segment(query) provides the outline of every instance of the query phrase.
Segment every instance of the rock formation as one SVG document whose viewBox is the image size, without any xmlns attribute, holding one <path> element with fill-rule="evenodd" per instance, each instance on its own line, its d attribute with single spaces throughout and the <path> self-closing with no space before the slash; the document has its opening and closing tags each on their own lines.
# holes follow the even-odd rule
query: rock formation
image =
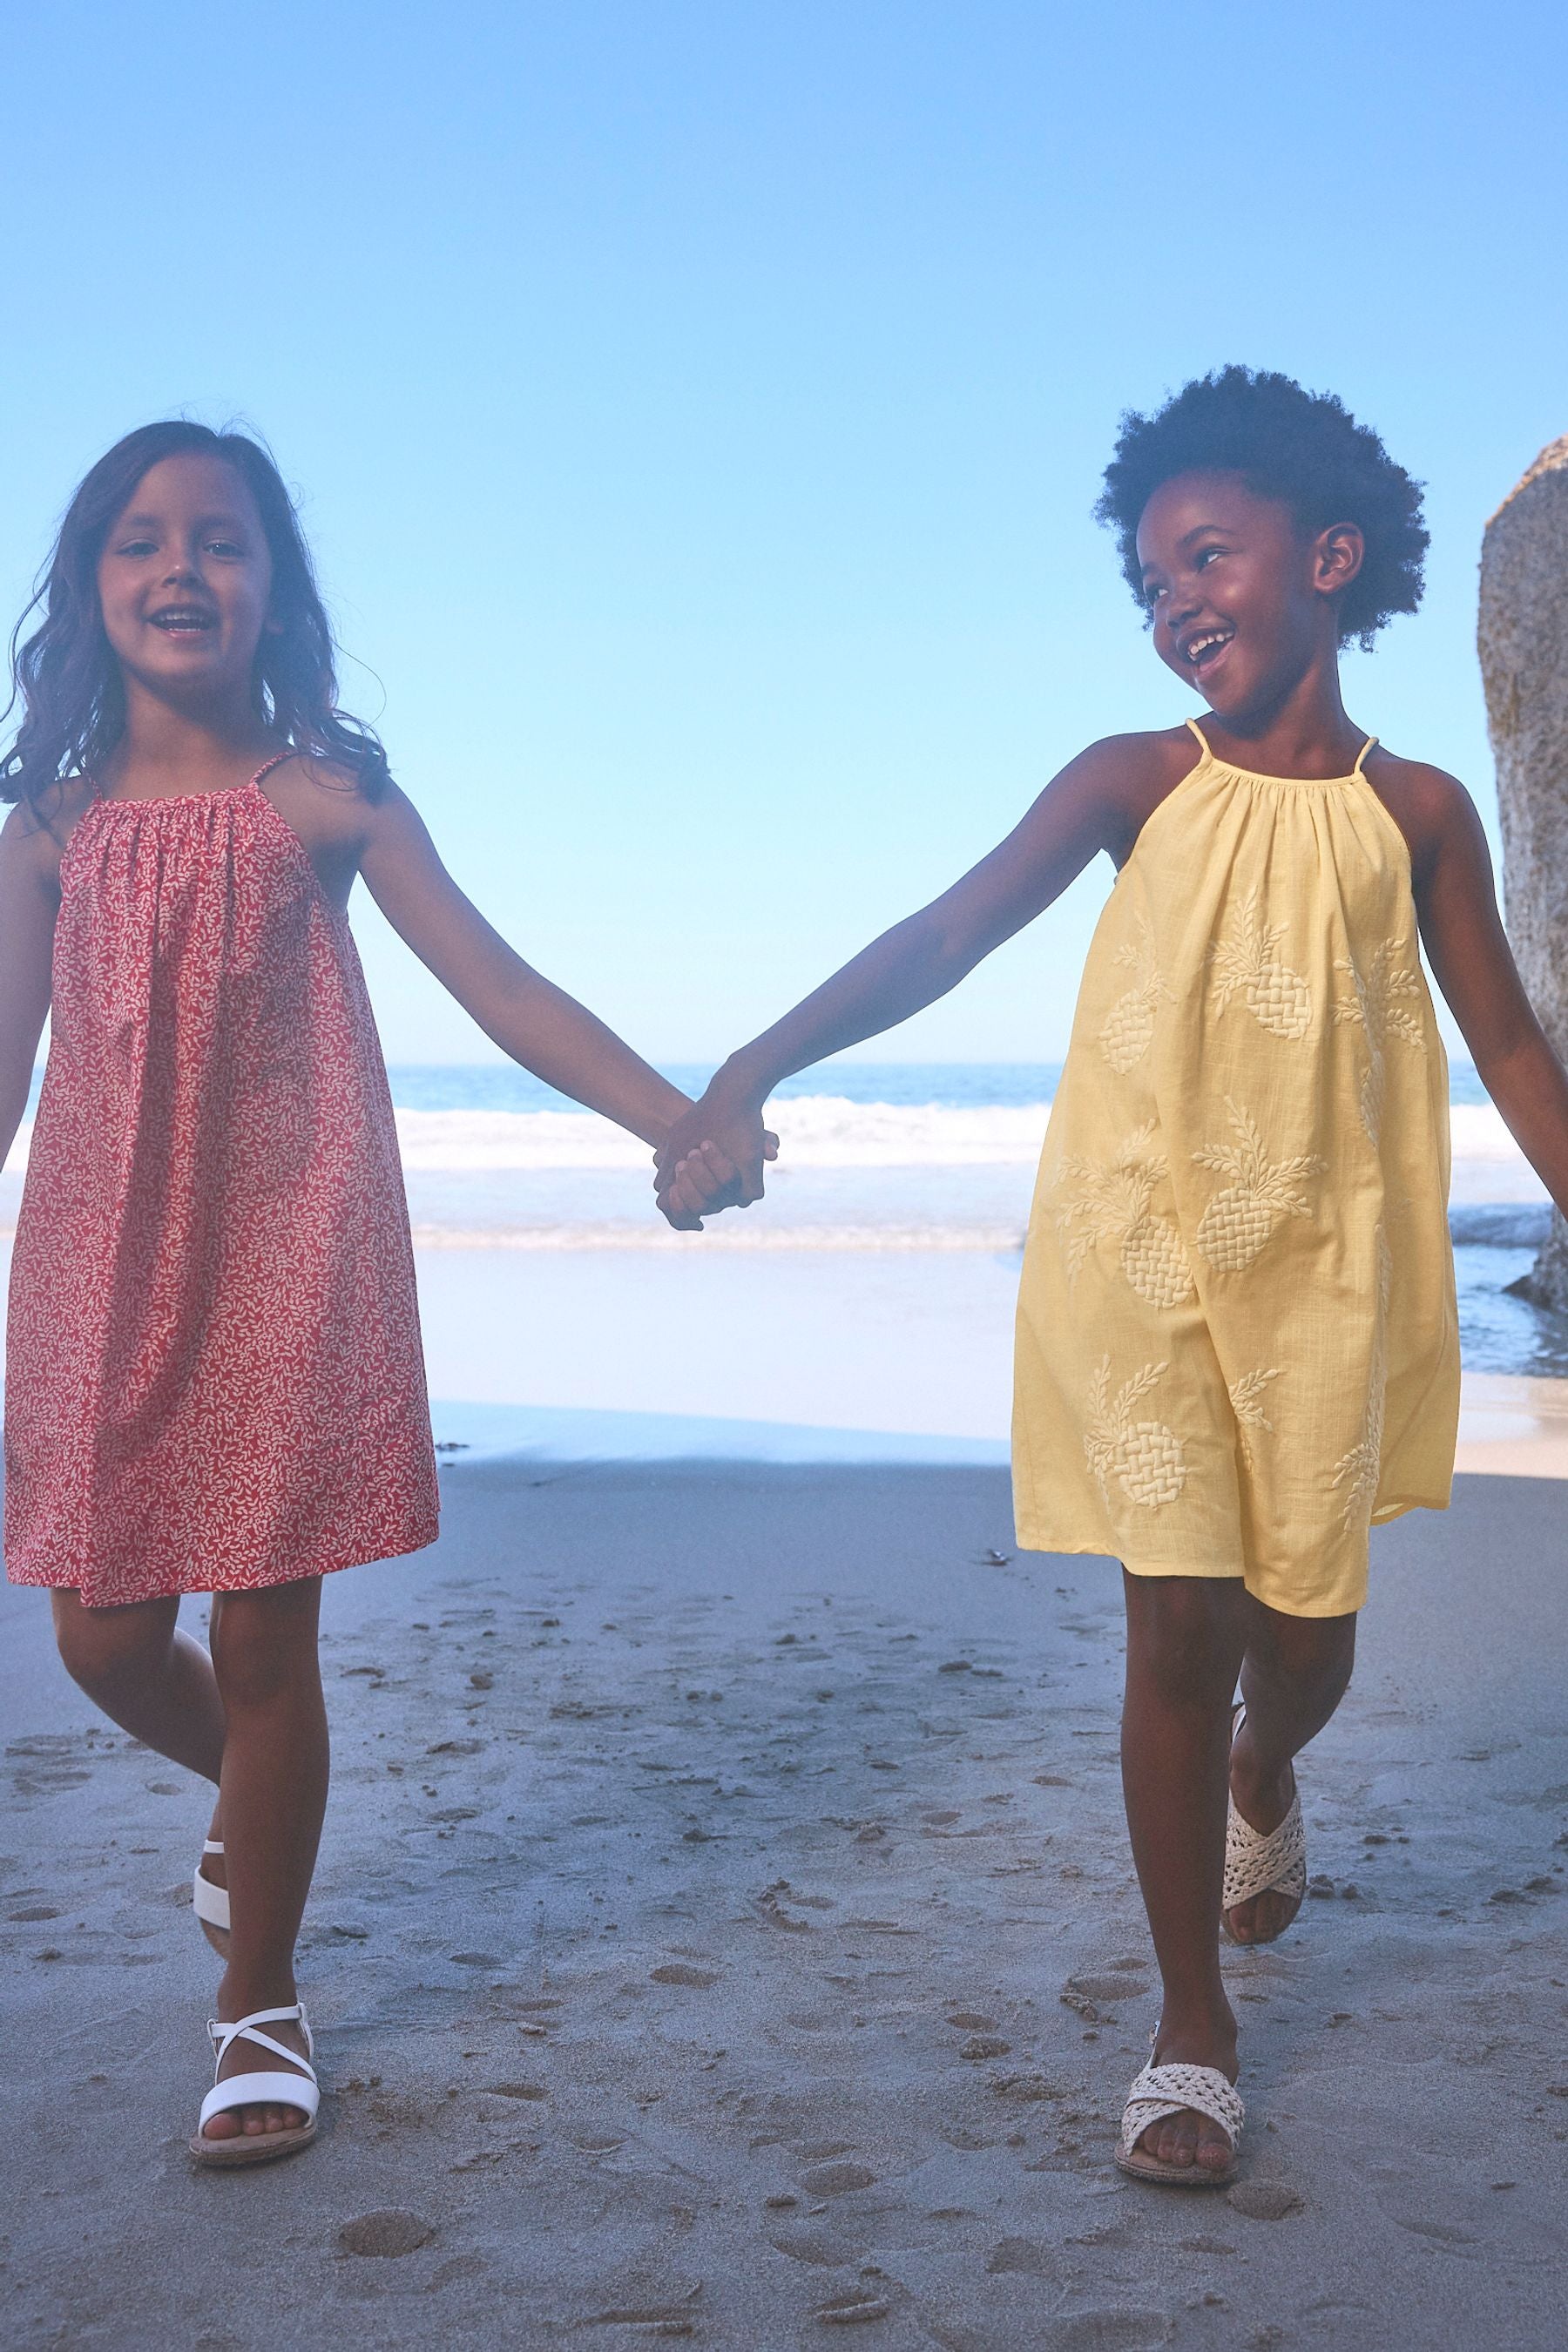
<svg viewBox="0 0 1568 2352">
<path fill-rule="evenodd" d="M 1481 561 L 1479 646 L 1497 776 L 1502 836 L 1504 903 L 1510 940 L 1528 992 L 1557 1055 L 1568 1062 L 1568 435 L 1545 447 L 1486 527 Z M 1568 1225 L 1554 1214 L 1551 1232 L 1526 1282 L 1516 1286 L 1539 1304 L 1568 1313 Z"/>
</svg>

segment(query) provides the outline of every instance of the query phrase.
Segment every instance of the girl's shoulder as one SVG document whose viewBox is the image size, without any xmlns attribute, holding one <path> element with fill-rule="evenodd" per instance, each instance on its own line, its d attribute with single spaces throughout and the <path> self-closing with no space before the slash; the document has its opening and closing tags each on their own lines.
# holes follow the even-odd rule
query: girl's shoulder
<svg viewBox="0 0 1568 2352">
<path fill-rule="evenodd" d="M 1394 795 L 1413 810 L 1435 816 L 1461 804 L 1472 805 L 1469 793 L 1457 777 L 1433 764 L 1395 754 L 1379 740 L 1366 755 L 1363 771 L 1383 796 Z"/>
<path fill-rule="evenodd" d="M 1416 868 L 1448 842 L 1470 836 L 1480 830 L 1480 819 L 1472 797 L 1460 780 L 1432 763 L 1402 757 L 1379 743 L 1365 757 L 1363 771 L 1367 782 L 1403 834 Z"/>
<path fill-rule="evenodd" d="M 19 800 L 8 812 L 0 833 L 7 857 L 35 866 L 41 875 L 51 880 L 58 878 L 60 857 L 77 824 L 93 804 L 98 793 L 86 777 L 70 776 L 57 782 L 37 800 Z"/>
<path fill-rule="evenodd" d="M 277 808 L 310 850 L 353 854 L 362 850 L 373 826 L 377 804 L 364 790 L 355 772 L 344 764 L 302 752 L 294 754 L 266 773 L 263 788 Z"/>
<path fill-rule="evenodd" d="M 1192 730 L 1182 723 L 1174 727 L 1121 733 L 1096 740 L 1079 755 L 1079 762 L 1091 765 L 1110 777 L 1178 781 L 1190 772 L 1202 753 Z"/>
<path fill-rule="evenodd" d="M 1100 739 L 1088 746 L 1063 772 L 1099 803 L 1105 829 L 1105 845 L 1118 868 L 1124 863 L 1151 815 L 1194 769 L 1202 754 L 1192 730 L 1184 726 L 1121 734 Z"/>
</svg>

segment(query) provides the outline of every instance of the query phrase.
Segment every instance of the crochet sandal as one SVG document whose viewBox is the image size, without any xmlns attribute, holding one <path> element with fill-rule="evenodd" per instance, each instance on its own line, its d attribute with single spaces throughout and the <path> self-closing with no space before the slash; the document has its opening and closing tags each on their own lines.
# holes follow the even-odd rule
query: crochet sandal
<svg viewBox="0 0 1568 2352">
<path fill-rule="evenodd" d="M 1115 2159 L 1120 2169 L 1140 2179 L 1184 2188 L 1224 2188 L 1237 2176 L 1236 2156 L 1245 2118 L 1245 2105 L 1237 2089 L 1218 2069 L 1184 2063 L 1157 2063 L 1151 2061 L 1135 2078 L 1128 2094 Z M 1182 2110 L 1194 2110 L 1218 2124 L 1231 2144 L 1231 2161 L 1222 2168 L 1210 2168 L 1194 2162 L 1180 2166 L 1163 2162 L 1137 2145 L 1151 2125 Z"/>
<path fill-rule="evenodd" d="M 193 1906 L 197 1920 L 208 1940 L 221 1956 L 226 1958 L 231 1924 L 230 1900 L 227 1889 L 205 1876 L 198 1863 L 193 1880 Z M 204 1842 L 203 1857 L 224 1854 L 223 1841 L 209 1838 Z"/>
<path fill-rule="evenodd" d="M 207 2031 L 215 2051 L 215 2085 L 202 2102 L 197 2132 L 189 2144 L 191 2154 L 202 2163 L 220 2168 L 263 2162 L 296 2152 L 315 2137 L 321 2094 L 313 2065 L 258 2027 L 277 2021 L 299 2023 L 309 2053 L 313 2057 L 313 2041 L 302 2003 L 256 2011 L 232 2024 L 209 2020 Z M 205 2125 L 217 2114 L 260 2104 L 276 2104 L 301 2110 L 306 2116 L 305 2125 L 260 2135 L 239 2133 L 221 2139 L 205 2137 Z M 270 2052 L 298 2072 L 244 2072 L 218 2081 L 216 2073 L 235 2040 L 243 2039 Z"/>
<path fill-rule="evenodd" d="M 1293 1923 L 1295 1912 L 1273 1936 L 1250 1937 L 1245 1944 L 1231 1934 L 1226 1916 L 1233 1908 L 1265 1893 L 1279 1894 L 1300 1908 L 1307 1885 L 1306 1840 L 1299 1790 L 1295 1792 L 1284 1821 L 1271 1832 L 1262 1834 L 1246 1821 L 1232 1800 L 1228 1801 L 1220 1927 L 1227 1940 L 1245 1949 L 1274 1941 Z M 1237 1706 L 1233 1718 L 1233 1743 L 1245 1719 L 1245 1706 Z"/>
</svg>

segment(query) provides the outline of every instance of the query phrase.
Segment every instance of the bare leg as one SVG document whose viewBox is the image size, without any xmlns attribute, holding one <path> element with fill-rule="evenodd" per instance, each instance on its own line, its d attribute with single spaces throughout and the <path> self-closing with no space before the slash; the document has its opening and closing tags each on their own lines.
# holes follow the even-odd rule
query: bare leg
<svg viewBox="0 0 1568 2352">
<path fill-rule="evenodd" d="M 58 1645 L 70 1675 L 110 1717 L 144 1744 L 216 1784 L 220 1776 L 225 1731 L 223 1706 L 208 1650 L 176 1627 L 178 1596 L 99 1609 L 86 1608 L 74 1590 L 56 1589 L 51 1595 Z M 226 1884 L 224 1856 L 203 1856 L 202 1873 L 218 1885 Z M 220 1837 L 221 1806 L 215 1806 L 209 1837 Z M 215 1625 L 220 1601 L 214 1596 L 213 1613 Z"/>
<path fill-rule="evenodd" d="M 297 1999 L 292 1962 L 299 1927 L 312 1875 L 327 1793 L 330 1750 L 317 1649 L 320 1580 L 309 1579 L 255 1592 L 227 1592 L 215 1616 L 213 1662 L 227 1725 L 220 1779 L 232 1922 L 227 1967 L 219 1987 L 217 2015 L 231 2021 L 260 2009 L 289 2005 Z M 213 2118 L 206 2130 L 215 2139 L 289 2127 L 304 2120 L 301 2111 L 272 2105 L 244 2107 Z M 245 2071 L 279 2071 L 279 2062 L 252 2043 L 236 2042 L 222 2069 L 225 2077 Z M 303 2038 L 295 2027 L 270 2025 L 263 2030 L 304 2054 Z"/>
<path fill-rule="evenodd" d="M 1218 1946 L 1229 1762 L 1229 1709 L 1245 1649 L 1247 1596 L 1238 1580 L 1124 1575 L 1128 1625 L 1127 1682 L 1121 1739 L 1123 1785 L 1132 1848 L 1162 1977 L 1163 2010 L 1155 2058 L 1216 2068 L 1234 2082 L 1237 2072 L 1237 2024 L 1221 1979 Z M 1148 2127 L 1140 2147 L 1164 2162 L 1223 2170 L 1232 2158 L 1229 2144 L 1217 2124 L 1187 2109 Z"/>
<path fill-rule="evenodd" d="M 1231 1757 L 1230 1788 L 1238 1810 L 1254 1829 L 1268 1833 L 1283 1822 L 1296 1791 L 1292 1759 L 1331 1719 L 1348 1686 L 1353 1664 L 1356 1622 L 1353 1613 L 1323 1619 L 1293 1617 L 1271 1609 L 1249 1596 L 1246 1602 L 1246 1649 L 1240 1684 L 1247 1712 Z M 1239 1944 L 1273 1940 L 1292 1920 L 1300 1904 L 1279 1894 L 1263 1894 L 1226 1914 L 1226 1927 Z"/>
<path fill-rule="evenodd" d="M 176 1629 L 177 1596 L 106 1608 L 87 1608 L 75 1591 L 57 1589 L 52 1593 L 55 1631 L 62 1659 L 73 1679 L 116 1724 L 161 1754 L 216 1783 L 220 1778 L 225 1736 L 224 1709 L 209 1654 L 201 1644 Z"/>
</svg>

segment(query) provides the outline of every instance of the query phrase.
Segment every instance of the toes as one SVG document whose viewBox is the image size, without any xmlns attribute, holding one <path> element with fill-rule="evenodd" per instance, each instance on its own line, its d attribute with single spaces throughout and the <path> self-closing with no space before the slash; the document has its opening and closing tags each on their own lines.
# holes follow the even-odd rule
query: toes
<svg viewBox="0 0 1568 2352">
<path fill-rule="evenodd" d="M 241 2127 L 239 2120 L 233 2111 L 224 2111 L 213 2116 L 204 2128 L 203 2136 L 216 2140 L 226 2139 L 237 2136 Z"/>
<path fill-rule="evenodd" d="M 1146 2152 L 1161 2163 L 1180 2167 L 1190 2165 L 1194 2159 L 1196 2143 L 1195 2117 L 1189 2112 L 1162 2119 L 1149 2127 L 1142 2143 Z"/>
</svg>

